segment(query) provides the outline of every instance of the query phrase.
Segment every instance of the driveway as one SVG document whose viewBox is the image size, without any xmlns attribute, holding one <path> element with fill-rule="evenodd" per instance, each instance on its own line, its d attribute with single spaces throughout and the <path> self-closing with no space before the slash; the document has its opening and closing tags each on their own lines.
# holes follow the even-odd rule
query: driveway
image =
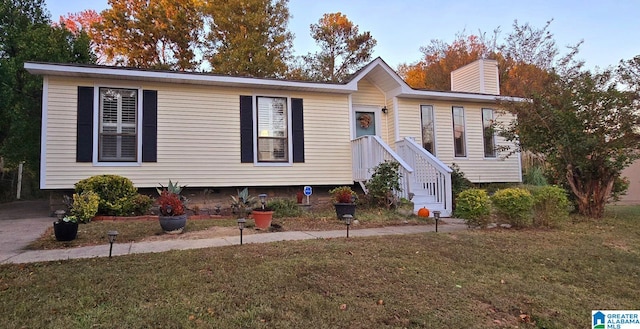
<svg viewBox="0 0 640 329">
<path fill-rule="evenodd" d="M 10 258 L 25 251 L 22 249 L 42 235 L 55 219 L 49 216 L 48 200 L 43 200 L 16 201 L 8 203 L 0 203 L 0 261 Z"/>
</svg>

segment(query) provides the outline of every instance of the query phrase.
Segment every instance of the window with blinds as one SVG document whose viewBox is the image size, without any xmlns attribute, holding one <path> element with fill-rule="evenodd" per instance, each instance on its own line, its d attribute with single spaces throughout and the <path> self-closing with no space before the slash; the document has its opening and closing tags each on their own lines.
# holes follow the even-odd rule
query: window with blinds
<svg viewBox="0 0 640 329">
<path fill-rule="evenodd" d="M 424 149 L 435 155 L 435 142 L 434 121 L 433 106 L 429 105 L 421 105 L 421 113 L 422 135 L 422 145 Z"/>
<path fill-rule="evenodd" d="M 465 125 L 464 112 L 464 107 L 452 107 L 453 130 L 454 134 L 454 153 L 455 157 L 466 157 Z"/>
<path fill-rule="evenodd" d="M 108 162 L 132 162 L 137 161 L 137 102 L 138 92 L 134 89 L 100 88 L 100 96 L 99 139 L 98 141 L 99 145 L 98 160 Z"/>
<path fill-rule="evenodd" d="M 494 129 L 494 112 L 492 109 L 484 108 L 482 110 L 483 131 L 484 153 L 484 157 L 496 157 L 496 147 Z"/>
<path fill-rule="evenodd" d="M 287 98 L 271 97 L 257 97 L 257 110 L 258 162 L 288 162 L 288 149 Z"/>
</svg>

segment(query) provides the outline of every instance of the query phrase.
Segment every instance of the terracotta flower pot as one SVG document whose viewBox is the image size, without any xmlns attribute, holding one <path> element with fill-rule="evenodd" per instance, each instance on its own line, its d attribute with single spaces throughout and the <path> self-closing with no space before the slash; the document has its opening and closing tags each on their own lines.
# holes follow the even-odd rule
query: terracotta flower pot
<svg viewBox="0 0 640 329">
<path fill-rule="evenodd" d="M 255 210 L 252 212 L 252 216 L 255 222 L 255 227 L 258 229 L 267 229 L 271 226 L 272 218 L 274 212 L 272 211 L 263 211 Z"/>
</svg>

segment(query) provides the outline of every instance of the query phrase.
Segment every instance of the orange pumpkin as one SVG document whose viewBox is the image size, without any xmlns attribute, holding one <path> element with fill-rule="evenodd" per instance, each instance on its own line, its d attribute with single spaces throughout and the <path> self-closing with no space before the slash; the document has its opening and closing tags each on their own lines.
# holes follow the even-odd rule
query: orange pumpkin
<svg viewBox="0 0 640 329">
<path fill-rule="evenodd" d="M 429 217 L 430 213 L 430 211 L 425 207 L 423 207 L 419 209 L 417 215 L 420 217 Z"/>
</svg>

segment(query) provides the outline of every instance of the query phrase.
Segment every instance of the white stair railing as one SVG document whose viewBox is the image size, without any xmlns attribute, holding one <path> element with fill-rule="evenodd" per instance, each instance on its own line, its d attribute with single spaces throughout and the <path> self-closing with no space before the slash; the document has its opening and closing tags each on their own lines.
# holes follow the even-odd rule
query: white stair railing
<svg viewBox="0 0 640 329">
<path fill-rule="evenodd" d="M 412 180 L 415 194 L 425 194 L 434 204 L 430 205 L 435 208 L 430 210 L 440 210 L 445 217 L 451 216 L 452 212 L 452 199 L 451 176 L 452 169 L 423 148 L 410 138 L 406 138 L 396 143 L 396 148 L 401 158 L 410 166 L 414 168 Z"/>
<path fill-rule="evenodd" d="M 401 176 L 400 182 L 400 186 L 402 190 L 397 196 L 409 199 L 409 193 L 411 193 L 411 183 L 413 168 L 377 136 L 371 135 L 365 135 L 352 140 L 352 150 L 353 180 L 362 184 L 371 178 L 377 165 L 386 161 L 395 161 L 399 163 L 399 172 Z"/>
</svg>

